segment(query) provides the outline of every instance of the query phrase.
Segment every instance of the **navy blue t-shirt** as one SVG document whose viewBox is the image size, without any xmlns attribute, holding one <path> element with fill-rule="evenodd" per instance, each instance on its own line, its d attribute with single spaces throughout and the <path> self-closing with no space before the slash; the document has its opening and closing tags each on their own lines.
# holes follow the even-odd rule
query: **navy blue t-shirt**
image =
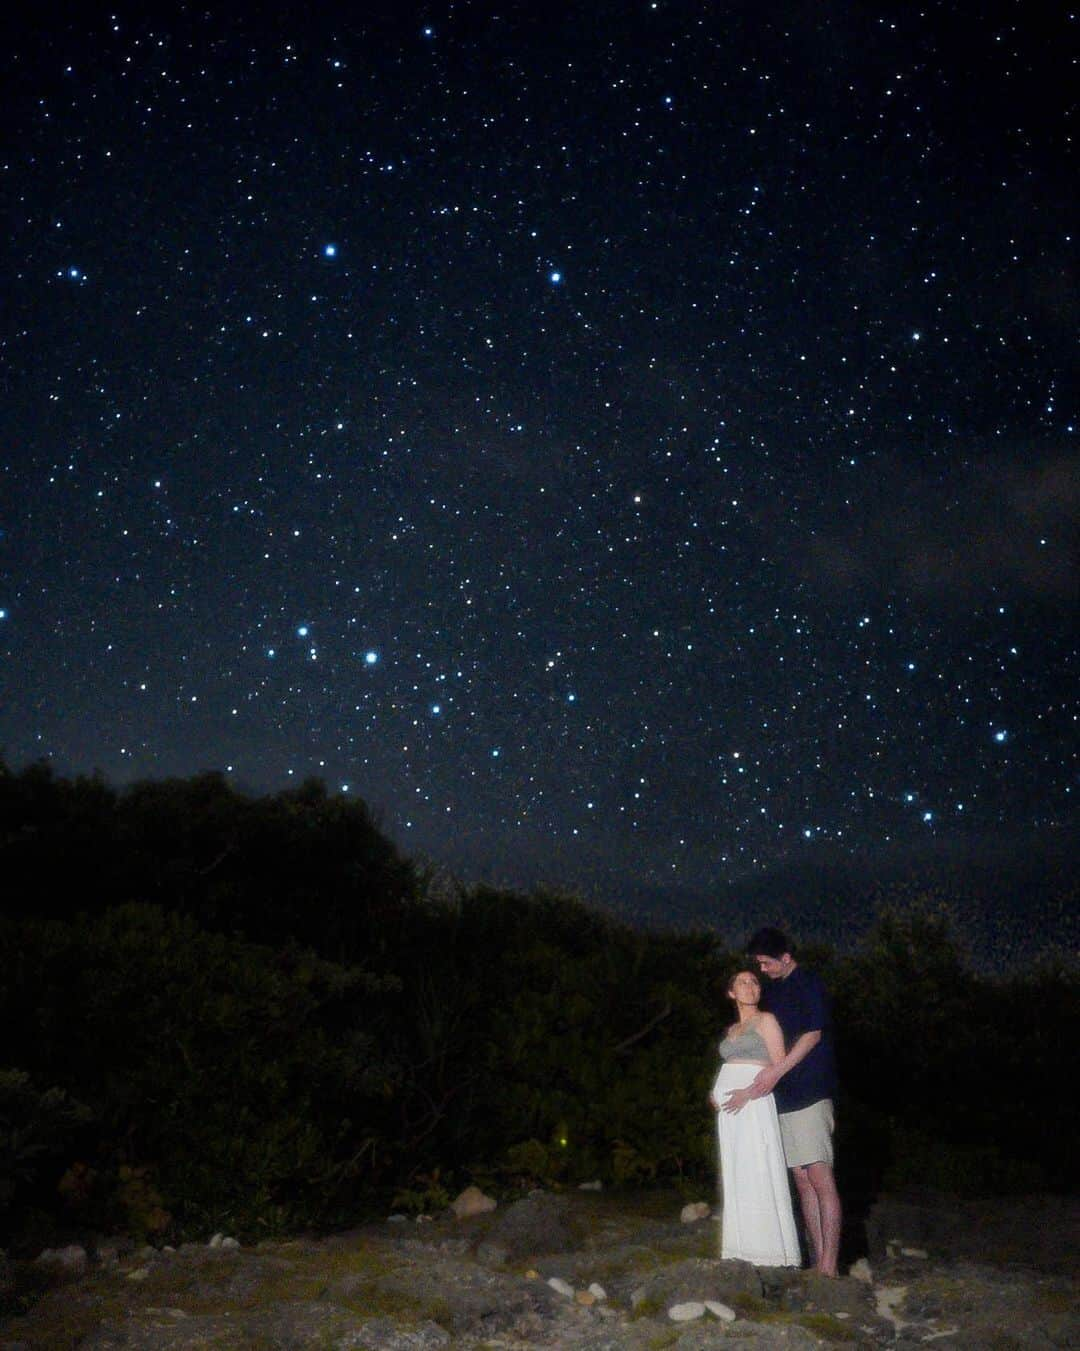
<svg viewBox="0 0 1080 1351">
<path fill-rule="evenodd" d="M 800 1110 L 820 1100 L 835 1098 L 837 1083 L 828 997 L 820 978 L 797 965 L 785 979 L 763 980 L 762 1006 L 776 1017 L 784 1036 L 785 1051 L 789 1050 L 803 1033 L 818 1030 L 822 1033 L 821 1040 L 800 1063 L 788 1071 L 778 1082 L 774 1091 L 777 1110 L 782 1113 Z"/>
</svg>

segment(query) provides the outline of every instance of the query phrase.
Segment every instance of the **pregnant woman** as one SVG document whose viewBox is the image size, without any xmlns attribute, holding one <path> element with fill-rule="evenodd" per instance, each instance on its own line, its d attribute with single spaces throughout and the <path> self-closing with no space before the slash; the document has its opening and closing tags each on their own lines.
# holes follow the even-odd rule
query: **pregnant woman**
<svg viewBox="0 0 1080 1351">
<path fill-rule="evenodd" d="M 784 1055 L 783 1035 L 774 1016 L 758 1008 L 762 987 L 753 972 L 743 970 L 734 975 L 726 988 L 738 1015 L 719 1047 L 723 1062 L 709 1098 L 717 1113 L 719 1157 L 723 1191 L 721 1258 L 743 1260 L 759 1266 L 800 1266 L 801 1260 L 791 1202 L 788 1177 L 773 1094 L 750 1101 L 736 1113 L 720 1111 L 727 1093 L 748 1086 L 763 1066 L 777 1063 Z"/>
</svg>

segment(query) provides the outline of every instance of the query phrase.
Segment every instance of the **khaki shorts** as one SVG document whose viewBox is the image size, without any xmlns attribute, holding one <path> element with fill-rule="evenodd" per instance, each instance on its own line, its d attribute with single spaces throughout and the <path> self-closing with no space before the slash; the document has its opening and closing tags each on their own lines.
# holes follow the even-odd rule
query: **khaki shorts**
<svg viewBox="0 0 1080 1351">
<path fill-rule="evenodd" d="M 823 1099 L 803 1109 L 778 1115 L 786 1162 L 788 1167 L 805 1166 L 819 1162 L 833 1164 L 833 1146 L 834 1114 L 832 1100 Z"/>
</svg>

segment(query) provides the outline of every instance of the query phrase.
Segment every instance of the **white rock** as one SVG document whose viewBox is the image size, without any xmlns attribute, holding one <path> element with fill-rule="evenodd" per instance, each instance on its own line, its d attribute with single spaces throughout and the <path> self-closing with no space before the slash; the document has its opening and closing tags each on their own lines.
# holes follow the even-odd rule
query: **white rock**
<svg viewBox="0 0 1080 1351">
<path fill-rule="evenodd" d="M 225 1237 L 223 1233 L 217 1231 L 211 1238 L 208 1243 L 208 1248 L 215 1249 L 220 1247 Z"/>
<path fill-rule="evenodd" d="M 702 1202 L 685 1204 L 681 1212 L 680 1218 L 683 1224 L 695 1223 L 708 1217 L 712 1211 L 708 1203 Z"/>
<path fill-rule="evenodd" d="M 224 1251 L 238 1250 L 241 1246 L 239 1241 L 233 1237 L 223 1237 L 219 1246 Z"/>
<path fill-rule="evenodd" d="M 695 1320 L 703 1317 L 706 1311 L 706 1304 L 696 1301 L 692 1301 L 673 1305 L 668 1311 L 668 1318 L 676 1322 L 686 1322 Z"/>
<path fill-rule="evenodd" d="M 603 1286 L 595 1282 L 589 1285 L 588 1290 L 594 1297 L 597 1301 L 603 1301 L 608 1298 L 607 1293 Z"/>
<path fill-rule="evenodd" d="M 458 1219 L 484 1213 L 494 1210 L 498 1204 L 495 1199 L 485 1195 L 475 1184 L 463 1189 L 450 1205 L 451 1210 Z"/>
<path fill-rule="evenodd" d="M 416 1225 L 420 1225 L 433 1222 L 433 1215 L 422 1213 L 416 1216 L 415 1221 Z"/>
<path fill-rule="evenodd" d="M 575 1294 L 574 1288 L 567 1282 L 561 1278 L 557 1277 L 551 1277 L 546 1282 L 548 1286 L 558 1293 L 568 1298 L 573 1299 Z"/>
<path fill-rule="evenodd" d="M 126 1273 L 126 1279 L 134 1281 L 139 1281 L 147 1279 L 150 1273 L 148 1268 L 144 1267 L 140 1267 L 132 1270 Z"/>
<path fill-rule="evenodd" d="M 599 1180 L 592 1180 L 594 1181 L 584 1182 L 579 1185 L 578 1189 L 582 1191 L 599 1192 L 603 1190 L 603 1183 Z"/>
<path fill-rule="evenodd" d="M 35 1260 L 36 1265 L 48 1266 L 69 1275 L 80 1275 L 87 1269 L 88 1262 L 86 1250 L 80 1245 L 71 1245 L 58 1249 L 44 1249 Z"/>
<path fill-rule="evenodd" d="M 861 1257 L 853 1263 L 849 1269 L 849 1276 L 865 1284 L 872 1285 L 873 1281 L 873 1276 L 872 1269 L 867 1258 Z"/>
<path fill-rule="evenodd" d="M 914 1247 L 905 1246 L 900 1249 L 901 1256 L 925 1260 L 928 1258 L 928 1253 L 925 1249 Z"/>
<path fill-rule="evenodd" d="M 407 1216 L 402 1213 L 395 1213 L 387 1216 L 387 1223 L 398 1224 L 403 1224 L 407 1222 Z"/>
<path fill-rule="evenodd" d="M 711 1300 L 705 1300 L 704 1303 L 707 1310 L 720 1320 L 727 1322 L 734 1322 L 737 1316 L 734 1310 L 727 1305 L 719 1301 Z"/>
</svg>

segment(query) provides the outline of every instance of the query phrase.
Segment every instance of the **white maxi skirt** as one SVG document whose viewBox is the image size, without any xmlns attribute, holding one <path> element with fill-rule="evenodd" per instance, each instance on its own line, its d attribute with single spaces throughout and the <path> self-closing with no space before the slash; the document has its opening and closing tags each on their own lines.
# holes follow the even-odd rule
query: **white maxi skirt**
<svg viewBox="0 0 1080 1351">
<path fill-rule="evenodd" d="M 790 1188 L 775 1103 L 772 1093 L 747 1103 L 738 1113 L 717 1112 L 719 1158 L 723 1191 L 721 1258 L 744 1260 L 758 1266 L 801 1266 L 801 1257 L 791 1202 Z M 723 1064 L 712 1089 L 716 1102 L 722 1104 L 727 1093 L 749 1085 L 763 1066 L 751 1063 Z"/>
</svg>

